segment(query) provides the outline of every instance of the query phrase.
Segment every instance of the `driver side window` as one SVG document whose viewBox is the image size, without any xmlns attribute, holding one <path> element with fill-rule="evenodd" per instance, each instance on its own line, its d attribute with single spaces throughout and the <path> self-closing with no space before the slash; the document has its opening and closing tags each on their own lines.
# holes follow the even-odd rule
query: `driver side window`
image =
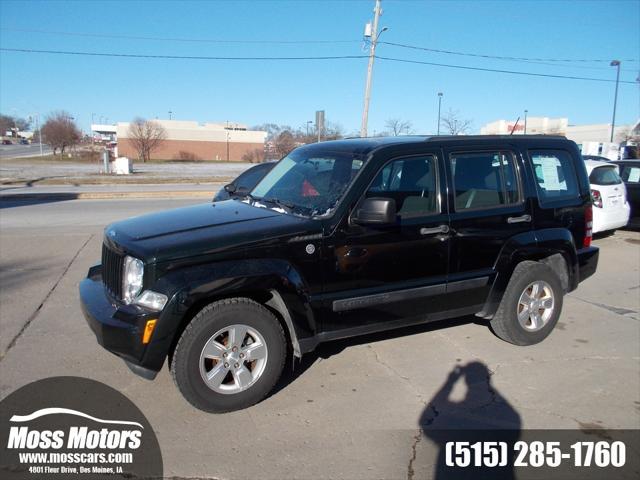
<svg viewBox="0 0 640 480">
<path fill-rule="evenodd" d="M 366 197 L 382 197 L 395 199 L 398 216 L 405 218 L 422 216 L 439 213 L 437 185 L 437 165 L 436 158 L 432 155 L 398 159 L 387 164 L 380 170 L 366 193 Z"/>
</svg>

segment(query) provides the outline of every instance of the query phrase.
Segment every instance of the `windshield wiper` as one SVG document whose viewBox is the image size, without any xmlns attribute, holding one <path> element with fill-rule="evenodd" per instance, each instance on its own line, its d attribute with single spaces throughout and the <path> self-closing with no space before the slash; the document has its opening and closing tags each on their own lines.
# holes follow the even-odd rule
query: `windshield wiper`
<svg viewBox="0 0 640 480">
<path fill-rule="evenodd" d="M 272 203 L 276 205 L 289 211 L 293 211 L 296 208 L 298 208 L 298 206 L 290 202 L 284 201 L 277 198 L 262 198 L 261 201 Z"/>
<path fill-rule="evenodd" d="M 252 193 L 247 193 L 244 198 L 248 198 L 252 201 L 254 202 L 261 201 L 262 199 L 261 197 L 257 197 L 251 194 Z"/>
</svg>

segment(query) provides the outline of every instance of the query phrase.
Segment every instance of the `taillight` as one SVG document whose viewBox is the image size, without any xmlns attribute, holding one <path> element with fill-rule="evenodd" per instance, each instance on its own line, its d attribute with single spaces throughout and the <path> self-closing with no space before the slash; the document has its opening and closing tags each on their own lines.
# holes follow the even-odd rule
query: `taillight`
<svg viewBox="0 0 640 480">
<path fill-rule="evenodd" d="M 600 191 L 593 189 L 592 188 L 591 192 L 593 203 L 594 206 L 598 208 L 603 208 L 602 196 L 601 195 Z"/>
<path fill-rule="evenodd" d="M 583 248 L 590 247 L 592 239 L 593 218 L 593 214 L 592 205 L 590 204 L 585 207 L 585 234 L 583 240 Z"/>
</svg>

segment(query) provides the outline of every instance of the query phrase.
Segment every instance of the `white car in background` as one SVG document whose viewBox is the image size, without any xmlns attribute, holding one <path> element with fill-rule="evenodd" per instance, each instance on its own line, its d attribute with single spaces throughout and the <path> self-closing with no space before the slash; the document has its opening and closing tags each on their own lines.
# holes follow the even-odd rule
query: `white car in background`
<svg viewBox="0 0 640 480">
<path fill-rule="evenodd" d="M 591 160 L 584 160 L 588 172 L 593 202 L 593 233 L 617 229 L 626 226 L 629 220 L 630 212 L 630 206 L 627 200 L 626 188 L 618 172 L 618 166 L 607 162 Z"/>
</svg>

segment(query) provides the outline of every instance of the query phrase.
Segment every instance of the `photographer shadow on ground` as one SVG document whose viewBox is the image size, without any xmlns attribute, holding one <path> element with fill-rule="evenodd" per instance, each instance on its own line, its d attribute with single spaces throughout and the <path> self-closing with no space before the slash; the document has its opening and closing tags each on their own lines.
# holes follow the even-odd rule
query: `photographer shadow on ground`
<svg viewBox="0 0 640 480">
<path fill-rule="evenodd" d="M 438 450 L 433 479 L 486 478 L 515 479 L 515 473 L 512 466 L 513 460 L 508 452 L 513 452 L 513 444 L 520 438 L 521 424 L 520 416 L 510 403 L 496 390 L 491 381 L 491 373 L 486 365 L 478 361 L 474 361 L 462 366 L 456 365 L 442 386 L 429 402 L 421 415 L 420 426 L 425 437 L 435 444 Z M 509 461 L 506 465 L 487 468 L 473 466 L 475 459 L 473 450 L 469 449 L 469 456 L 465 459 L 466 454 L 461 451 L 456 454 L 455 444 L 447 446 L 448 442 L 466 442 L 470 445 L 478 441 L 485 442 L 504 442 L 508 447 L 506 457 Z M 483 459 L 491 459 L 492 453 L 486 450 L 481 450 Z M 468 458 L 470 466 L 462 466 Z M 460 461 L 455 466 L 456 460 L 454 456 Z M 447 456 L 447 447 L 451 454 Z"/>
</svg>

